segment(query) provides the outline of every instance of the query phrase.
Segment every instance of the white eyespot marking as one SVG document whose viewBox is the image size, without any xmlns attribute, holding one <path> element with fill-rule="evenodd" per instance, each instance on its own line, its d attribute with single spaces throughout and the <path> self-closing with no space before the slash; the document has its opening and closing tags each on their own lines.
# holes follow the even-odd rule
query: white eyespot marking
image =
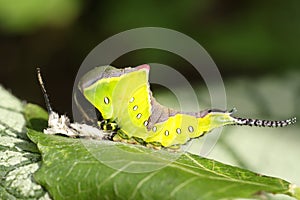
<svg viewBox="0 0 300 200">
<path fill-rule="evenodd" d="M 104 102 L 105 104 L 109 104 L 109 102 L 110 102 L 108 97 L 104 97 Z"/>
<path fill-rule="evenodd" d="M 156 132 L 157 131 L 157 127 L 155 125 L 152 129 L 153 132 Z"/>
<path fill-rule="evenodd" d="M 133 108 L 134 112 L 135 111 L 139 108 L 138 107 L 136 104 Z"/>
<path fill-rule="evenodd" d="M 189 126 L 188 129 L 188 131 L 192 133 L 193 131 L 194 133 L 194 129 L 193 126 Z"/>
<path fill-rule="evenodd" d="M 177 134 L 181 134 L 181 129 L 179 128 L 176 129 Z"/>
<path fill-rule="evenodd" d="M 167 129 L 165 132 L 165 136 L 168 136 L 169 135 L 169 131 Z"/>
<path fill-rule="evenodd" d="M 140 114 L 139 112 L 136 117 L 138 119 L 140 119 L 142 116 L 141 112 Z"/>
<path fill-rule="evenodd" d="M 136 99 L 133 97 L 128 101 L 131 103 Z"/>
<path fill-rule="evenodd" d="M 144 126 L 147 126 L 148 125 L 148 121 L 146 121 L 148 120 L 144 121 Z"/>
</svg>

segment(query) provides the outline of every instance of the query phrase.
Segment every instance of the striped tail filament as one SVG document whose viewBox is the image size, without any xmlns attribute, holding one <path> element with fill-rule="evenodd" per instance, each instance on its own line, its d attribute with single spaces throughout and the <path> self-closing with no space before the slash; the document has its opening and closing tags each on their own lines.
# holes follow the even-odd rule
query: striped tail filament
<svg viewBox="0 0 300 200">
<path fill-rule="evenodd" d="M 295 117 L 285 120 L 276 121 L 268 120 L 255 119 L 247 118 L 234 118 L 236 121 L 236 125 L 256 126 L 261 127 L 284 127 L 295 123 L 296 121 L 296 117 Z"/>
</svg>

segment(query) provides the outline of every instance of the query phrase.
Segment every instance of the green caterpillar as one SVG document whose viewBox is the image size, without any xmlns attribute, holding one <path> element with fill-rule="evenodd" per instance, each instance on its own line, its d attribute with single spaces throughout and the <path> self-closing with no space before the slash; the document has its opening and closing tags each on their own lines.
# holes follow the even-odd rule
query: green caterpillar
<svg viewBox="0 0 300 200">
<path fill-rule="evenodd" d="M 280 121 L 275 121 L 252 119 L 237 118 L 232 116 L 234 110 L 230 111 L 223 111 L 214 109 L 197 112 L 180 112 L 160 105 L 153 97 L 149 87 L 148 77 L 150 65 L 142 65 L 134 68 L 117 69 L 111 66 L 104 66 L 95 68 L 86 74 L 79 82 L 79 89 L 87 100 L 100 111 L 104 119 L 110 123 L 115 122 L 119 129 L 117 136 L 126 139 L 134 138 L 140 143 L 155 144 L 155 146 L 172 147 L 179 146 L 186 143 L 190 139 L 199 137 L 215 128 L 227 125 L 243 125 L 254 126 L 281 127 L 296 123 L 296 118 Z"/>
</svg>

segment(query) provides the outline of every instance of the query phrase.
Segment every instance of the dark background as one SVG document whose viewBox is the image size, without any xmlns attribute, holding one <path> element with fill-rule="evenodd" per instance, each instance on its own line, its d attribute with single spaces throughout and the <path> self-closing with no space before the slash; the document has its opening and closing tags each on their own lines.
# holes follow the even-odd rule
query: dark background
<svg viewBox="0 0 300 200">
<path fill-rule="evenodd" d="M 268 74 L 275 74 L 279 76 L 286 71 L 299 69 L 300 63 L 300 11 L 300 0 L 281 1 L 277 0 L 260 1 L 256 0 L 239 1 L 235 0 L 223 1 L 219 0 L 185 1 L 168 2 L 162 1 L 150 1 L 142 3 L 136 0 L 116 3 L 112 1 L 105 2 L 93 0 L 58 0 L 46 1 L 32 0 L 15 2 L 0 0 L 0 84 L 9 89 L 20 98 L 44 106 L 43 99 L 36 78 L 36 67 L 41 67 L 53 107 L 60 113 L 71 113 L 72 87 L 77 71 L 86 55 L 97 45 L 110 36 L 129 29 L 148 26 L 163 27 L 179 31 L 191 37 L 200 43 L 209 53 L 216 63 L 224 79 L 239 77 L 255 78 Z M 114 63 L 117 66 L 134 66 L 143 63 L 157 62 L 183 69 L 187 75 L 191 73 L 188 69 L 186 62 L 178 60 L 175 56 L 164 52 L 152 50 L 146 50 L 131 53 L 123 56 Z"/>
</svg>

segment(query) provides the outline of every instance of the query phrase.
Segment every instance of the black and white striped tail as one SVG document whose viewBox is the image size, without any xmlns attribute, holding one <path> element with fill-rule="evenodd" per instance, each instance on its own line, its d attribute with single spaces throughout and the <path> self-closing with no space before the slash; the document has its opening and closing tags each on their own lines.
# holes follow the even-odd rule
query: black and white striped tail
<svg viewBox="0 0 300 200">
<path fill-rule="evenodd" d="M 262 120 L 258 119 L 240 118 L 235 118 L 236 120 L 236 125 L 245 125 L 250 126 L 267 127 L 284 127 L 295 123 L 296 121 L 296 117 L 285 120 L 280 121 Z"/>
</svg>

